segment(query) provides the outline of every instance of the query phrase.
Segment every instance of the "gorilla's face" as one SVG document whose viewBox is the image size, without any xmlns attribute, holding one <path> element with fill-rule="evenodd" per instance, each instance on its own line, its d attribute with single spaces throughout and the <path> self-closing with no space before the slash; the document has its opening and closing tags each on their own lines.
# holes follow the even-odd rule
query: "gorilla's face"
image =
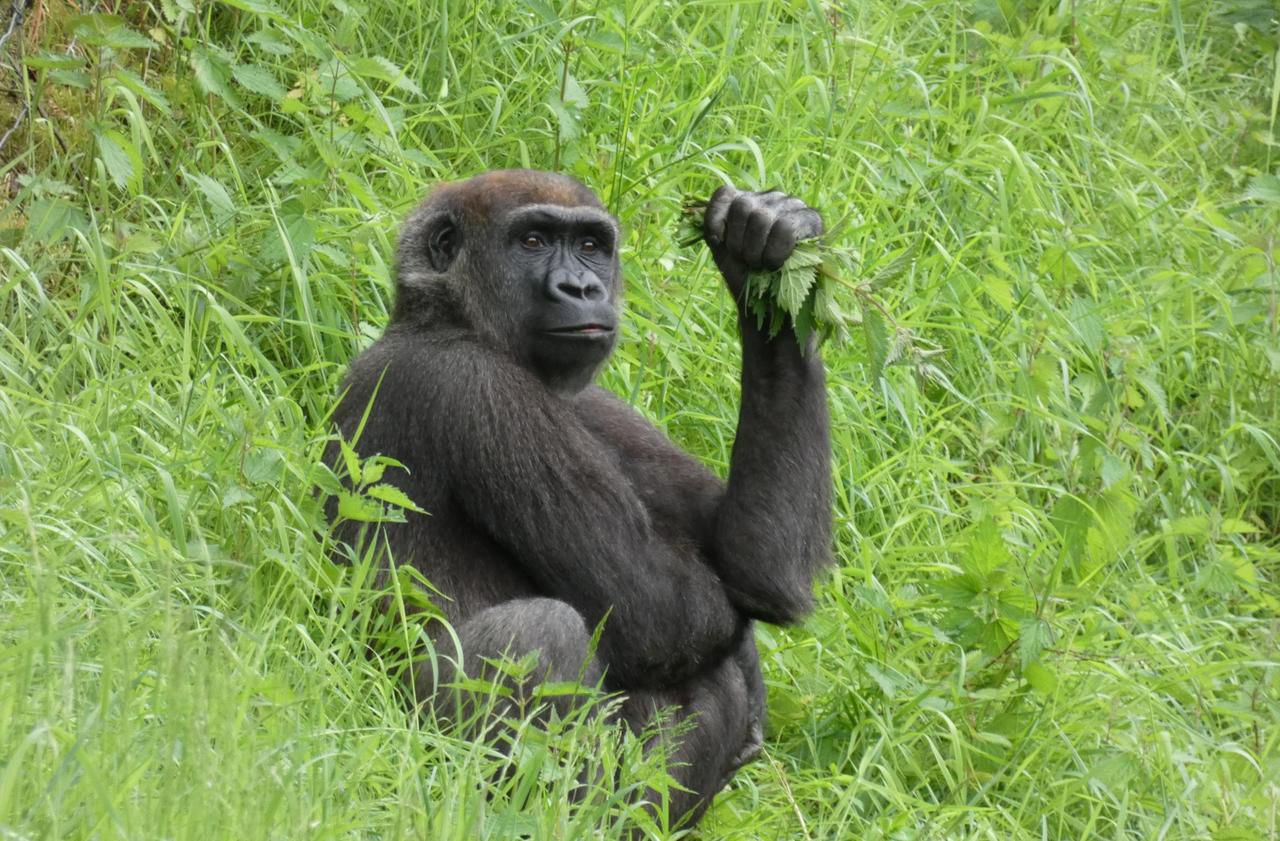
<svg viewBox="0 0 1280 841">
<path fill-rule="evenodd" d="M 531 204 L 512 210 L 500 222 L 505 288 L 496 291 L 504 300 L 501 306 L 520 316 L 515 325 L 528 360 L 546 382 L 575 391 L 585 385 L 608 357 L 616 342 L 621 288 L 617 258 L 617 227 L 610 216 L 597 208 Z"/>
<path fill-rule="evenodd" d="M 618 224 L 588 188 L 562 175 L 521 170 L 490 172 L 466 181 L 442 185 L 410 216 L 401 232 L 397 255 L 398 317 L 409 320 L 451 316 L 435 313 L 442 299 L 489 345 L 534 371 L 555 392 L 574 393 L 587 385 L 614 349 L 623 287 L 617 254 Z"/>
</svg>

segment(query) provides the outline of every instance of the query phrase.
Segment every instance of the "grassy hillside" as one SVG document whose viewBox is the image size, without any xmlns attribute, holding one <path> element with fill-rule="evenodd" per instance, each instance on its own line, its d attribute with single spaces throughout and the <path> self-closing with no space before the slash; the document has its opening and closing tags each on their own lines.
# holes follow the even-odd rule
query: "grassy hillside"
<svg viewBox="0 0 1280 841">
<path fill-rule="evenodd" d="M 604 381 L 716 470 L 725 468 L 736 420 L 737 352 L 731 307 L 703 251 L 677 245 L 679 204 L 730 179 L 745 187 L 781 186 L 824 210 L 836 241 L 859 258 L 842 303 L 864 319 L 844 346 L 826 348 L 834 428 L 838 567 L 818 584 L 819 608 L 803 627 L 759 631 L 773 713 L 767 753 L 723 794 L 697 834 L 702 839 L 1280 838 L 1280 272 L 1280 75 L 1277 13 L 1271 0 L 865 2 L 677 0 L 262 0 L 38 1 L 0 9 L 0 839 L 618 838 L 629 801 L 606 784 L 576 805 L 563 796 L 583 760 L 642 784 L 661 772 L 595 725 L 523 739 L 515 772 L 493 793 L 478 786 L 497 760 L 407 715 L 367 644 L 373 635 L 413 641 L 414 628 L 376 619 L 368 577 L 331 567 L 314 485 L 330 407 L 345 364 L 386 322 L 395 225 L 430 183 L 501 166 L 560 168 L 594 187 L 623 222 L 629 295 L 623 340 Z"/>
</svg>

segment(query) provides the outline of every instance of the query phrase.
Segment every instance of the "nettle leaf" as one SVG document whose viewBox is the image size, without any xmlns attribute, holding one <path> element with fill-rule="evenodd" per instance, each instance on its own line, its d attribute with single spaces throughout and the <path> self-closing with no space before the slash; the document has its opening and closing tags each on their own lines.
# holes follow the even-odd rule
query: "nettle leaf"
<svg viewBox="0 0 1280 841">
<path fill-rule="evenodd" d="M 278 102 L 284 99 L 287 92 L 270 71 L 256 64 L 248 65 L 237 65 L 231 67 L 231 72 L 237 82 L 243 87 L 253 93 L 267 97 L 272 100 Z"/>
<path fill-rule="evenodd" d="M 1280 204 L 1280 177 L 1268 174 L 1254 176 L 1244 194 L 1244 199 Z"/>
<path fill-rule="evenodd" d="M 380 483 L 369 487 L 364 492 L 366 496 L 389 503 L 400 508 L 422 514 L 428 513 L 411 500 L 404 491 L 394 485 L 386 483 Z"/>
<path fill-rule="evenodd" d="M 47 79 L 54 83 L 84 90 L 88 90 L 92 84 L 92 77 L 86 72 L 75 70 L 53 69 L 48 72 Z"/>
<path fill-rule="evenodd" d="M 108 176 L 117 188 L 124 189 L 134 183 L 142 169 L 141 155 L 131 141 L 115 130 L 95 130 L 94 134 L 100 159 Z"/>
<path fill-rule="evenodd" d="M 167 116 L 171 111 L 167 98 L 160 92 L 146 84 L 142 77 L 125 67 L 115 67 L 110 77 L 120 85 L 146 101 Z"/>
<path fill-rule="evenodd" d="M 986 517 L 974 526 L 970 531 L 967 542 L 967 550 L 961 558 L 962 567 L 984 579 L 1004 569 L 1012 560 L 1007 544 L 998 524 L 994 518 Z"/>
<path fill-rule="evenodd" d="M 889 344 L 888 329 L 881 313 L 874 307 L 864 307 L 862 323 L 866 340 L 868 353 L 871 363 L 870 375 L 869 379 L 873 385 L 879 382 L 885 369 L 889 353 Z"/>
<path fill-rule="evenodd" d="M 338 516 L 343 519 L 361 522 L 383 522 L 387 520 L 383 507 L 373 500 L 344 490 L 338 493 Z"/>
<path fill-rule="evenodd" d="M 264 0 L 221 0 L 228 5 L 240 9 L 256 16 L 285 20 L 284 16 L 275 5 Z"/>
<path fill-rule="evenodd" d="M 776 299 L 780 307 L 790 315 L 795 316 L 809 297 L 810 291 L 818 280 L 818 267 L 822 261 L 816 242 L 809 241 L 798 246 L 787 262 L 777 274 L 777 292 Z"/>
<path fill-rule="evenodd" d="M 130 28 L 122 18 L 108 14 L 88 14 L 71 17 L 70 24 L 72 33 L 81 41 L 89 45 L 117 50 L 136 49 L 150 49 L 158 46 L 154 40 Z"/>
<path fill-rule="evenodd" d="M 225 188 L 221 183 L 209 176 L 198 173 L 187 173 L 186 176 L 211 206 L 215 216 L 220 222 L 224 222 L 234 216 L 236 211 L 233 201 Z"/>
<path fill-rule="evenodd" d="M 358 456 L 352 445 L 345 440 L 339 441 L 341 455 L 348 475 L 353 483 L 358 485 L 361 484 L 363 477 L 361 464 Z"/>
<path fill-rule="evenodd" d="M 422 96 L 422 91 L 414 81 L 408 77 L 400 67 L 385 57 L 380 55 L 369 57 L 359 57 L 349 64 L 353 72 L 363 77 L 375 79 L 390 83 L 393 87 L 403 90 L 416 96 Z"/>
<path fill-rule="evenodd" d="M 1042 652 L 1053 644 L 1054 638 L 1051 626 L 1044 619 L 1037 617 L 1023 619 L 1019 624 L 1019 653 L 1022 669 L 1026 670 L 1031 664 L 1039 662 Z"/>
<path fill-rule="evenodd" d="M 23 236 L 26 241 L 50 245 L 61 241 L 71 236 L 76 232 L 87 233 L 91 222 L 80 207 L 59 197 L 51 197 L 32 202 L 26 211 L 27 222 Z"/>
<path fill-rule="evenodd" d="M 779 271 L 750 273 L 744 295 L 748 312 L 754 316 L 759 329 L 768 331 L 770 337 L 776 336 L 790 318 L 798 343 L 804 347 L 810 335 L 817 333 L 820 339 L 847 340 L 850 318 L 836 305 L 834 287 L 842 273 L 843 260 L 818 238 L 800 242 L 785 265 Z M 706 204 L 699 201 L 686 201 L 682 207 L 677 239 L 680 245 L 686 247 L 702 241 Z M 574 117 L 565 106 L 557 101 L 551 106 L 561 117 Z"/>
<path fill-rule="evenodd" d="M 243 474 L 247 482 L 254 485 L 263 484 L 269 484 L 278 481 L 283 473 L 284 465 L 283 456 L 279 450 L 268 448 L 256 448 L 248 454 L 244 461 L 243 468 Z"/>
<path fill-rule="evenodd" d="M 52 70 L 56 69 L 63 70 L 74 70 L 84 67 L 86 63 L 86 59 L 80 56 L 43 50 L 23 58 L 23 64 L 29 68 Z"/>
<path fill-rule="evenodd" d="M 296 199 L 289 199 L 280 205 L 277 217 L 276 236 L 268 240 L 262 256 L 269 261 L 284 261 L 295 262 L 300 264 L 307 260 L 316 241 L 316 230 L 315 225 L 302 202 Z"/>
<path fill-rule="evenodd" d="M 331 98 L 338 103 L 345 103 L 360 96 L 361 89 L 349 70 L 338 59 L 333 59 L 322 64 L 316 85 L 315 93 L 325 99 Z"/>
<path fill-rule="evenodd" d="M 271 29 L 261 29 L 248 36 L 245 40 L 255 45 L 264 52 L 276 56 L 287 56 L 293 52 L 292 46 Z"/>
<path fill-rule="evenodd" d="M 1032 689 L 1043 695 L 1050 695 L 1056 690 L 1058 683 L 1055 673 L 1040 661 L 1029 663 L 1023 668 L 1023 675 Z"/>
<path fill-rule="evenodd" d="M 190 61 L 198 86 L 203 93 L 221 98 L 229 104 L 235 106 L 240 104 L 239 98 L 229 84 L 232 72 L 230 60 L 222 50 L 204 46 L 194 46 L 191 51 Z"/>
<path fill-rule="evenodd" d="M 548 94 L 547 102 L 548 106 L 556 116 L 561 140 L 566 142 L 575 140 L 581 135 L 578 123 L 578 108 L 569 101 L 562 101 L 557 90 Z"/>
</svg>

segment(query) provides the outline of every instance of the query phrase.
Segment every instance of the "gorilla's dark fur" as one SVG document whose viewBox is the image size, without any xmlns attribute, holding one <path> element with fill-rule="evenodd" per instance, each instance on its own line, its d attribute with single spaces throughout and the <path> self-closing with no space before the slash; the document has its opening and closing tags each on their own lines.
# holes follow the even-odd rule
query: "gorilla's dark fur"
<svg viewBox="0 0 1280 841">
<path fill-rule="evenodd" d="M 387 476 L 430 514 L 383 526 L 381 536 L 395 563 L 415 565 L 448 599 L 439 604 L 456 630 L 468 672 L 483 658 L 537 654 L 540 678 L 575 681 L 583 674 L 592 629 L 608 617 L 584 679 L 625 695 L 621 716 L 637 730 L 665 705 L 697 723 L 676 748 L 671 771 L 688 792 L 674 796 L 670 817 L 696 821 L 720 787 L 760 748 L 765 713 L 763 686 L 750 622 L 792 623 L 810 606 L 812 577 L 830 559 L 830 448 L 822 362 L 812 343 L 803 351 L 788 327 L 771 340 L 741 308 L 746 272 L 782 266 L 799 239 L 822 232 L 817 213 L 782 193 L 752 194 L 722 186 L 711 199 L 704 224 L 707 242 L 740 312 L 743 398 L 727 483 L 716 477 L 619 399 L 590 383 L 613 349 L 622 294 L 617 224 L 589 189 L 564 176 L 528 171 L 501 171 L 438 187 L 405 224 L 398 245 L 395 309 L 385 334 L 352 364 L 335 421 L 363 457 L 383 453 L 408 467 Z M 440 704 L 430 666 L 419 666 L 414 684 L 420 700 Z M 454 680 L 456 652 L 440 640 L 441 683 Z M 340 523 L 338 536 L 356 545 L 366 539 L 358 523 Z"/>
</svg>

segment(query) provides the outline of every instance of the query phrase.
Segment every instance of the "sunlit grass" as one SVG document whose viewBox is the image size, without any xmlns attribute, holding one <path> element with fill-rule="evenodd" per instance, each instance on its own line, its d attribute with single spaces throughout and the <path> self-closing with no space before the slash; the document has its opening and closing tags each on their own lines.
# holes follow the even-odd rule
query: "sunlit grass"
<svg viewBox="0 0 1280 841">
<path fill-rule="evenodd" d="M 413 640 L 414 629 L 377 616 L 382 597 L 355 569 L 335 576 L 313 487 L 327 418 L 344 365 L 386 321 L 394 226 L 431 182 L 503 166 L 560 167 L 597 189 L 624 224 L 628 303 L 623 343 L 603 379 L 716 470 L 726 466 L 738 406 L 733 312 L 704 253 L 678 246 L 680 204 L 728 178 L 745 187 L 783 187 L 821 208 L 841 247 L 852 250 L 900 341 L 939 349 L 947 386 L 884 358 L 874 336 L 827 349 L 835 454 L 838 568 L 819 583 L 819 608 L 802 628 L 760 630 L 772 719 L 766 757 L 739 776 L 699 829 L 700 838 L 1276 838 L 1280 833 L 1280 688 L 1276 584 L 1280 563 L 1280 361 L 1275 10 L 1266 2 L 1059 3 L 525 2 L 521 4 L 237 1 L 221 4 L 123 4 L 124 18 L 75 20 L 66 6 L 37 2 L 6 47 L 0 133 L 28 106 L 29 114 L 0 153 L 0 373 L 0 838 L 619 838 L 630 810 L 627 786 L 660 781 L 659 771 L 595 723 L 546 739 L 527 732 L 506 783 L 485 787 L 500 758 L 408 714 L 370 638 Z M 590 795 L 574 802 L 566 794 L 586 761 L 599 763 Z"/>
</svg>

